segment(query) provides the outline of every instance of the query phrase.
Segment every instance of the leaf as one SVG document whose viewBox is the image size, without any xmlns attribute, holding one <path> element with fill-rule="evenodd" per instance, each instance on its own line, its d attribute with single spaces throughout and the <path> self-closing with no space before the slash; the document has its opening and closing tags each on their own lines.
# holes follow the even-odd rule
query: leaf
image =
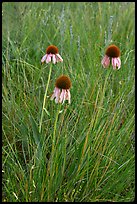
<svg viewBox="0 0 137 204">
<path fill-rule="evenodd" d="M 45 107 L 44 110 L 47 114 L 48 115 L 50 116 L 50 114 Z"/>
<path fill-rule="evenodd" d="M 33 117 L 31 115 L 29 116 L 32 128 L 33 133 L 33 137 L 35 141 L 35 142 L 38 146 L 40 142 L 40 134 L 38 130 L 38 127 Z"/>
<path fill-rule="evenodd" d="M 37 146 L 36 151 L 36 155 L 35 153 L 37 159 L 41 160 L 42 156 L 42 151 L 41 138 L 42 136 L 39 132 L 38 126 L 36 122 L 32 116 L 29 116 L 32 127 L 33 135 L 34 140 Z"/>
</svg>

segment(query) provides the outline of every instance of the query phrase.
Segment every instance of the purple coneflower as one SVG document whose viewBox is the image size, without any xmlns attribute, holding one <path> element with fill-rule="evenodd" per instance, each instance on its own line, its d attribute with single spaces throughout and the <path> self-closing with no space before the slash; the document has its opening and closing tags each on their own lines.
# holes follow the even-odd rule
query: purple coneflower
<svg viewBox="0 0 137 204">
<path fill-rule="evenodd" d="M 114 69 L 118 68 L 119 70 L 121 66 L 120 53 L 120 49 L 115 45 L 111 45 L 109 46 L 108 46 L 106 50 L 105 55 L 101 62 L 104 68 L 107 68 L 109 66 L 110 62 L 110 60 L 111 60 L 113 68 Z"/>
<path fill-rule="evenodd" d="M 71 98 L 70 93 L 71 81 L 69 77 L 65 75 L 63 75 L 58 78 L 57 79 L 55 83 L 55 88 L 53 93 L 51 97 L 51 99 L 52 101 L 55 97 L 55 102 L 58 103 L 64 103 L 65 100 L 68 100 L 69 105 L 70 103 L 70 96 Z"/>
<path fill-rule="evenodd" d="M 56 46 L 52 45 L 51 45 L 47 47 L 46 51 L 46 55 L 43 56 L 41 60 L 41 63 L 44 63 L 45 60 L 47 64 L 48 63 L 51 62 L 52 59 L 53 64 L 56 64 L 56 62 L 63 62 L 63 60 L 59 53 L 58 52 L 58 48 Z"/>
</svg>

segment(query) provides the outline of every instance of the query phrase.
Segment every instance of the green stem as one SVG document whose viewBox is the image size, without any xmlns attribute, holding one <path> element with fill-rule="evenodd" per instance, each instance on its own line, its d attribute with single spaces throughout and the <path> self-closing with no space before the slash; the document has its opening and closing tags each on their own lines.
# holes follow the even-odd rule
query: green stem
<svg viewBox="0 0 137 204">
<path fill-rule="evenodd" d="M 41 116 L 40 120 L 39 129 L 39 133 L 41 133 L 42 123 L 44 111 L 45 104 L 46 100 L 47 94 L 48 89 L 50 80 L 52 69 L 52 64 L 51 62 L 50 71 L 49 69 L 49 74 L 47 84 L 44 96 L 43 104 Z"/>
<path fill-rule="evenodd" d="M 61 104 L 58 104 L 58 108 L 55 121 L 54 126 L 53 136 L 52 141 L 52 152 L 54 155 L 55 143 L 56 145 L 55 138 L 56 134 L 57 124 L 58 119 L 61 106 Z"/>
<path fill-rule="evenodd" d="M 61 104 L 58 104 L 56 115 L 55 121 L 54 124 L 54 128 L 52 140 L 52 146 L 51 153 L 50 162 L 48 164 L 48 175 L 47 173 L 48 181 L 48 191 L 47 189 L 48 195 L 48 200 L 49 202 L 51 197 L 52 191 L 53 186 L 54 188 L 54 182 L 55 166 L 55 149 L 57 144 L 55 143 L 57 142 L 56 139 L 57 121 L 58 123 L 59 114 L 61 106 Z"/>
</svg>

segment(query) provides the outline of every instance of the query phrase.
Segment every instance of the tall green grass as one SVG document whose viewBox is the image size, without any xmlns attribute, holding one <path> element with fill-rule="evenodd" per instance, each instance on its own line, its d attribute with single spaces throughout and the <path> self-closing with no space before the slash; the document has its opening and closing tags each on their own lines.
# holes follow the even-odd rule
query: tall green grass
<svg viewBox="0 0 137 204">
<path fill-rule="evenodd" d="M 134 147 L 135 131 L 135 120 L 134 116 L 135 112 L 135 44 L 135 3 L 117 2 L 84 2 L 80 3 L 72 2 L 47 2 L 43 3 L 25 2 L 16 3 L 2 3 L 2 101 L 2 131 L 3 135 L 2 140 L 2 183 L 3 187 L 2 198 L 3 202 L 43 202 L 54 201 L 63 202 L 67 201 L 88 202 L 98 202 L 105 201 L 122 202 L 133 201 L 135 197 L 135 151 Z M 71 104 L 57 104 L 49 98 L 53 91 L 56 78 L 62 74 L 69 75 L 72 83 L 71 94 Z M 112 43 L 116 44 L 121 50 L 121 69 L 117 70 L 113 70 L 111 65 L 107 70 L 102 67 L 101 62 L 107 46 Z M 52 66 L 48 89 L 46 95 L 45 92 L 50 72 L 50 64 L 41 65 L 40 61 L 45 52 L 46 47 L 51 44 L 56 45 L 59 49 L 59 53 L 63 59 L 63 63 L 58 63 Z M 45 95 L 45 104 L 43 108 L 44 93 Z M 43 111 L 42 121 L 41 119 L 42 109 Z"/>
</svg>

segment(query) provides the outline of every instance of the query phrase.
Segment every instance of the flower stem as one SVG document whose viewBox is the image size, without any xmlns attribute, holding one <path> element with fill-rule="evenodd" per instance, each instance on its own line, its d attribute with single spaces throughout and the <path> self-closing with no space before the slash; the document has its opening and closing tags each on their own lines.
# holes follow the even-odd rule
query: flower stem
<svg viewBox="0 0 137 204">
<path fill-rule="evenodd" d="M 43 104 L 41 116 L 39 126 L 39 133 L 41 133 L 42 123 L 44 111 L 45 104 L 46 100 L 47 94 L 48 89 L 50 80 L 52 69 L 52 62 L 50 68 L 49 72 L 47 84 L 44 96 Z"/>
<path fill-rule="evenodd" d="M 55 142 L 56 138 L 55 139 L 56 135 L 57 123 L 59 117 L 59 113 L 61 108 L 61 104 L 58 104 L 58 109 L 56 115 L 54 126 L 53 136 L 52 141 L 52 154 L 54 154 L 54 152 L 56 141 Z"/>
</svg>

